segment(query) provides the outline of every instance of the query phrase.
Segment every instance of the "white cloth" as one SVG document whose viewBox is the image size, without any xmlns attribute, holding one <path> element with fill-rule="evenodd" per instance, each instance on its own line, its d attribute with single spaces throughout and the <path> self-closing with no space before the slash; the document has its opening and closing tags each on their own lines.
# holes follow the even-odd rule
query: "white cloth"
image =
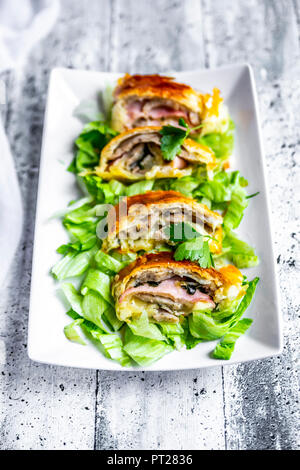
<svg viewBox="0 0 300 470">
<path fill-rule="evenodd" d="M 33 45 L 48 34 L 55 22 L 59 11 L 59 0 L 0 0 L 0 71 L 20 67 L 24 64 Z M 0 178 L 0 257 L 1 261 L 0 268 L 0 288 L 5 281 L 13 257 L 20 240 L 23 222 L 23 216 L 21 196 L 13 160 L 8 141 L 4 131 L 0 115 L 0 163 L 1 167 Z M 5 98 L 4 83 L 0 83 L 0 105 Z"/>
</svg>

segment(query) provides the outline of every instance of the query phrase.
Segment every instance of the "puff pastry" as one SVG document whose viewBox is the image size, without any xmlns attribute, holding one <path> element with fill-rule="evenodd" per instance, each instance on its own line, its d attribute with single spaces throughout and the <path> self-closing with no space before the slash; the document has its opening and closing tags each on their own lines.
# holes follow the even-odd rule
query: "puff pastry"
<svg viewBox="0 0 300 470">
<path fill-rule="evenodd" d="M 204 94 L 197 91 L 187 85 L 175 82 L 173 78 L 159 75 L 131 75 L 127 74 L 119 80 L 114 92 L 114 103 L 112 111 L 112 127 L 119 132 L 137 127 L 164 125 L 169 124 L 178 125 L 178 120 L 181 116 L 191 128 L 203 125 L 197 132 L 203 135 L 212 132 L 223 132 L 228 128 L 229 118 L 227 109 L 224 105 L 218 89 L 214 88 L 212 94 Z"/>
<path fill-rule="evenodd" d="M 180 152 L 172 161 L 164 160 L 161 151 L 161 136 L 159 132 L 162 127 L 142 127 L 126 131 L 111 140 L 102 150 L 99 165 L 95 170 L 98 175 L 105 179 L 116 179 L 124 181 L 135 181 L 143 179 L 162 178 L 171 178 L 189 175 L 197 168 L 201 167 L 205 169 L 208 173 L 214 169 L 216 165 L 216 159 L 214 153 L 207 147 L 196 142 L 189 138 L 185 139 Z"/>
<path fill-rule="evenodd" d="M 217 270 L 213 268 L 202 269 L 197 263 L 189 261 L 175 261 L 170 252 L 162 252 L 157 254 L 148 254 L 139 258 L 119 272 L 114 279 L 112 286 L 112 292 L 115 300 L 117 317 L 123 321 L 129 321 L 140 316 L 142 312 L 147 312 L 148 317 L 158 322 L 178 322 L 180 315 L 188 315 L 194 311 L 201 310 L 216 310 L 224 300 L 231 301 L 242 297 L 246 291 L 242 284 L 243 276 L 239 270 L 233 266 L 229 265 Z"/>
<path fill-rule="evenodd" d="M 144 194 L 137 195 L 125 198 L 116 206 L 111 209 L 108 214 L 108 235 L 103 241 L 102 249 L 107 252 L 117 248 L 124 253 L 128 252 L 149 251 L 157 249 L 172 243 L 169 239 L 168 233 L 166 229 L 172 224 L 179 224 L 185 222 L 203 235 L 208 235 L 212 237 L 209 241 L 210 251 L 217 253 L 221 252 L 222 242 L 222 216 L 217 213 L 210 210 L 204 205 L 175 191 L 149 191 Z"/>
</svg>

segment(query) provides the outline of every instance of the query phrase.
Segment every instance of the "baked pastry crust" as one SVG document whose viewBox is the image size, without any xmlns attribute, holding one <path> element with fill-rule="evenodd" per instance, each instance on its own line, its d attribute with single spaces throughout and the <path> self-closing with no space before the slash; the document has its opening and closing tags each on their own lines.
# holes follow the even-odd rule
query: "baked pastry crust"
<svg viewBox="0 0 300 470">
<path fill-rule="evenodd" d="M 177 159 L 170 161 L 164 160 L 160 150 L 161 126 L 148 126 L 146 127 L 138 127 L 124 132 L 115 137 L 103 148 L 100 158 L 99 166 L 95 168 L 96 174 L 107 180 L 116 179 L 123 181 L 137 181 L 142 179 L 165 178 L 171 178 L 187 176 L 191 174 L 196 167 L 201 166 L 205 166 L 208 173 L 212 171 L 217 165 L 214 153 L 207 147 L 202 145 L 190 138 L 186 138 L 182 146 L 179 162 L 184 165 L 177 167 Z M 151 148 L 146 151 L 153 157 L 153 166 L 145 171 L 138 170 L 137 164 L 133 171 L 129 166 L 131 153 L 135 151 L 139 143 L 147 144 L 151 146 L 155 145 L 155 149 L 151 155 Z M 124 147 L 123 154 L 121 148 Z"/>
</svg>

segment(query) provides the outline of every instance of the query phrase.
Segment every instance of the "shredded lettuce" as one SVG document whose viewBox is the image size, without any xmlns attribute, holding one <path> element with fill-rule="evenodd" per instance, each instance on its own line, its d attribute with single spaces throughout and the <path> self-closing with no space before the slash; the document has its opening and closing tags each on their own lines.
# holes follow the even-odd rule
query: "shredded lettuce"
<svg viewBox="0 0 300 470">
<path fill-rule="evenodd" d="M 76 323 L 76 325 L 80 325 L 87 337 L 93 340 L 97 343 L 101 345 L 103 353 L 108 357 L 119 362 L 123 366 L 131 366 L 131 361 L 129 357 L 125 351 L 124 351 L 122 339 L 119 335 L 110 333 L 106 334 L 102 328 L 100 328 L 93 323 L 83 318 L 71 309 L 67 313 L 74 321 L 70 326 Z"/>
<path fill-rule="evenodd" d="M 99 327 L 105 330 L 102 317 L 104 312 L 109 308 L 109 304 L 105 301 L 101 295 L 94 291 L 90 291 L 85 295 L 83 296 L 82 305 L 82 310 L 84 318 L 90 321 Z"/>
<path fill-rule="evenodd" d="M 190 176 L 186 176 L 179 179 L 173 179 L 169 182 L 169 186 L 171 190 L 177 191 L 189 197 L 193 194 L 193 192 L 199 185 L 199 180 L 196 178 Z"/>
<path fill-rule="evenodd" d="M 239 337 L 245 333 L 251 325 L 254 320 L 246 318 L 241 320 L 225 334 L 221 341 L 215 348 L 213 352 L 213 357 L 216 359 L 220 359 L 229 360 L 234 350 L 235 344 Z"/>
<path fill-rule="evenodd" d="M 139 194 L 143 194 L 148 191 L 152 191 L 154 184 L 154 180 L 143 180 L 132 184 L 128 186 L 127 187 L 125 191 L 126 196 L 133 196 Z"/>
<path fill-rule="evenodd" d="M 82 275 L 88 268 L 93 257 L 98 248 L 94 247 L 89 250 L 81 252 L 77 254 L 72 253 L 68 253 L 52 268 L 51 272 L 56 279 L 60 281 L 65 279 Z"/>
<path fill-rule="evenodd" d="M 131 321 L 128 325 L 131 331 L 137 336 L 143 337 L 156 340 L 162 341 L 166 339 L 166 338 L 161 332 L 158 326 L 153 323 L 150 323 L 146 312 L 143 312 L 139 318 Z"/>
<path fill-rule="evenodd" d="M 86 295 L 91 289 L 101 295 L 104 300 L 109 304 L 114 305 L 111 293 L 110 284 L 111 286 L 111 277 L 97 269 L 90 268 L 85 278 L 81 287 L 81 294 Z"/>
<path fill-rule="evenodd" d="M 258 265 L 259 261 L 258 257 L 255 253 L 253 248 L 245 242 L 239 239 L 233 231 L 227 230 L 224 237 L 222 245 L 223 246 L 222 253 L 227 259 L 240 269 L 253 267 Z"/>
<path fill-rule="evenodd" d="M 217 339 L 225 335 L 231 328 L 237 324 L 243 314 L 250 304 L 254 294 L 259 278 L 257 277 L 249 282 L 247 290 L 245 295 L 239 304 L 235 308 L 220 312 L 213 312 L 197 311 L 189 316 L 189 326 L 191 335 L 202 340 L 212 340 Z"/>
<path fill-rule="evenodd" d="M 248 201 L 246 198 L 246 191 L 242 188 L 235 188 L 232 192 L 231 199 L 225 214 L 223 221 L 224 226 L 228 229 L 234 229 L 238 227 L 242 219 L 244 214 L 244 210 L 248 207 Z"/>
<path fill-rule="evenodd" d="M 93 338 L 99 341 L 102 345 L 108 357 L 119 362 L 122 366 L 126 367 L 131 365 L 131 361 L 124 348 L 123 349 L 123 344 L 121 339 L 118 335 L 114 334 L 103 334 L 98 331 L 91 329 L 87 330 Z"/>
<path fill-rule="evenodd" d="M 226 159 L 233 153 L 234 143 L 234 131 L 235 127 L 234 122 L 230 120 L 226 132 L 222 133 L 211 133 L 207 134 L 202 137 L 194 137 L 198 142 L 209 147 L 215 154 L 217 158 L 222 160 Z"/>
<path fill-rule="evenodd" d="M 113 275 L 119 272 L 124 266 L 124 264 L 116 259 L 112 256 L 107 254 L 100 250 L 96 253 L 95 257 L 95 261 L 97 265 L 101 271 L 109 275 Z"/>
<path fill-rule="evenodd" d="M 97 241 L 96 228 L 96 224 L 87 224 L 83 223 L 85 224 L 77 225 L 65 224 L 65 228 L 66 228 L 69 234 L 70 238 L 74 240 L 74 242 L 67 245 L 70 252 L 70 248 L 76 251 L 85 251 L 91 249 L 95 245 Z M 61 247 L 58 250 L 58 252 L 64 254 Z"/>
<path fill-rule="evenodd" d="M 118 331 L 123 326 L 124 322 L 121 321 L 117 318 L 115 310 L 113 307 L 110 307 L 104 312 L 103 317 L 105 320 L 105 321 L 109 323 L 114 331 Z"/>
<path fill-rule="evenodd" d="M 86 345 L 85 341 L 82 338 L 77 331 L 76 328 L 77 327 L 82 324 L 84 320 L 79 318 L 75 320 L 71 323 L 64 327 L 64 333 L 67 339 L 68 339 L 73 342 L 75 342 L 82 345 Z"/>
<path fill-rule="evenodd" d="M 185 346 L 186 345 L 185 338 L 185 332 L 183 328 L 180 323 L 174 323 L 172 324 L 164 322 L 161 322 L 159 325 L 165 337 L 168 339 L 175 349 L 179 350 Z"/>
<path fill-rule="evenodd" d="M 75 142 L 75 144 L 78 150 L 74 160 L 69 167 L 69 171 L 79 173 L 87 169 L 93 169 L 98 164 L 101 151 L 104 147 L 113 137 L 117 135 L 117 132 L 110 128 L 105 122 L 99 121 L 92 121 L 84 126 L 83 130 Z"/>
<path fill-rule="evenodd" d="M 125 343 L 124 350 L 138 365 L 143 366 L 147 366 L 158 360 L 168 353 L 173 351 L 173 347 L 165 342 L 138 336 L 132 333 L 130 329 L 126 326 Z"/>
<path fill-rule="evenodd" d="M 83 315 L 82 302 L 82 297 L 77 291 L 73 285 L 73 284 L 64 282 L 60 287 L 63 293 L 71 307 L 72 311 L 81 316 Z"/>
</svg>

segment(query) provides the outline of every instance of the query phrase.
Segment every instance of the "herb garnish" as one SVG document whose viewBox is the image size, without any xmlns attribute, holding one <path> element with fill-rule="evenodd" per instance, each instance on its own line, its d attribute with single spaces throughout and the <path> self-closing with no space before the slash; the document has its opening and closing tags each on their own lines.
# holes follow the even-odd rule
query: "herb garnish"
<svg viewBox="0 0 300 470">
<path fill-rule="evenodd" d="M 211 238 L 212 237 L 202 235 L 191 226 L 188 224 L 183 222 L 181 223 L 172 224 L 164 231 L 172 242 L 179 243 L 174 254 L 174 259 L 177 261 L 181 261 L 185 259 L 198 262 L 200 267 L 207 268 L 215 265 L 210 251 L 207 238 Z"/>
<path fill-rule="evenodd" d="M 190 128 L 183 118 L 179 118 L 178 124 L 182 127 L 176 127 L 171 125 L 163 126 L 159 133 L 162 135 L 161 142 L 161 148 L 162 154 L 164 159 L 170 161 L 174 159 L 180 152 L 182 144 L 191 132 L 203 126 L 201 125 L 194 128 Z"/>
</svg>

